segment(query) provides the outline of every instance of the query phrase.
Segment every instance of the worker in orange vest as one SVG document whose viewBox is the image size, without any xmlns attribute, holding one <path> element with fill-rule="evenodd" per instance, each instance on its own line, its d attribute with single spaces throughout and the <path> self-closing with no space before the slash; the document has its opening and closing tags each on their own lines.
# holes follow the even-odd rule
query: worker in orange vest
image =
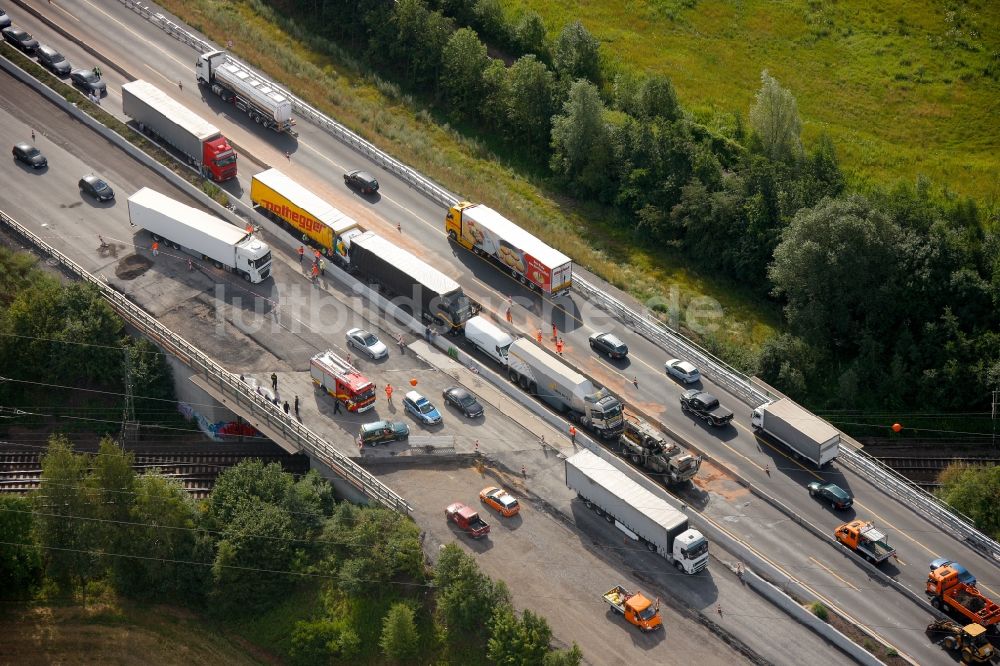
<svg viewBox="0 0 1000 666">
<path fill-rule="evenodd" d="M 304 254 L 304 246 L 300 245 L 297 251 L 299 259 L 300 265 L 301 265 L 303 260 Z"/>
<path fill-rule="evenodd" d="M 563 352 L 563 341 L 560 337 L 556 342 L 556 350 L 559 355 L 562 356 Z"/>
<path fill-rule="evenodd" d="M 569 434 L 571 439 L 571 443 L 575 445 L 575 439 L 577 432 L 577 431 L 574 425 L 570 425 L 569 428 Z"/>
<path fill-rule="evenodd" d="M 158 241 L 157 243 L 155 240 L 152 244 L 152 256 L 155 257 L 158 255 L 159 245 Z"/>
<path fill-rule="evenodd" d="M 392 401 L 393 386 L 392 388 L 391 384 L 387 384 L 385 388 L 385 393 L 387 397 L 387 401 L 390 405 Z"/>
<path fill-rule="evenodd" d="M 543 335 L 541 329 L 537 329 L 536 334 L 536 339 L 539 344 L 541 344 Z"/>
</svg>

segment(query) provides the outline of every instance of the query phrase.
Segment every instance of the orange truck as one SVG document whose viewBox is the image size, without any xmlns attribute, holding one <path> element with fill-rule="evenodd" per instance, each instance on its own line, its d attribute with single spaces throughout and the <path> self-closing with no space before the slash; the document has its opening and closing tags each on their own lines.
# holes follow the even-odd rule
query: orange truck
<svg viewBox="0 0 1000 666">
<path fill-rule="evenodd" d="M 605 602 L 609 604 L 614 611 L 624 616 L 627 621 L 643 631 L 654 631 L 662 626 L 662 620 L 659 609 L 659 601 L 653 602 L 639 592 L 628 592 L 622 585 L 617 585 L 603 595 Z"/>
<path fill-rule="evenodd" d="M 372 408 L 376 400 L 376 385 L 346 361 L 332 351 L 326 351 L 312 357 L 310 364 L 310 372 L 313 383 L 344 404 L 349 412 L 363 412 Z"/>
<path fill-rule="evenodd" d="M 834 535 L 839 542 L 862 556 L 873 564 L 878 564 L 895 555 L 895 549 L 889 545 L 887 537 L 884 533 L 876 529 L 872 523 L 860 520 L 854 520 L 838 527 L 835 531 Z"/>
<path fill-rule="evenodd" d="M 943 611 L 951 610 L 970 622 L 979 624 L 995 633 L 1000 627 L 1000 605 L 980 593 L 976 587 L 962 582 L 957 571 L 948 564 L 931 571 L 928 575 L 925 591 L 934 607 Z"/>
</svg>

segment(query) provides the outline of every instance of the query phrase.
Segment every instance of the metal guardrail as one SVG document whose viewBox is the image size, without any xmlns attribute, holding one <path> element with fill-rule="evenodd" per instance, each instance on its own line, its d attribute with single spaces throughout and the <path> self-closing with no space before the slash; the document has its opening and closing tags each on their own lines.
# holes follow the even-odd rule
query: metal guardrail
<svg viewBox="0 0 1000 666">
<path fill-rule="evenodd" d="M 669 352 L 693 362 L 714 381 L 754 408 L 776 397 L 754 385 L 752 379 L 727 364 L 668 326 L 648 312 L 638 313 L 581 278 L 574 276 L 574 287 L 580 294 Z M 953 509 L 864 452 L 841 446 L 840 460 L 886 492 L 890 492 L 932 521 L 1000 563 L 1000 544 L 976 529 L 967 518 L 959 517 Z M 460 198 L 378 148 L 296 97 L 287 90 L 270 82 L 291 100 L 295 111 L 339 140 L 399 177 L 433 201 L 446 207 L 458 202 Z M 118 0 L 171 36 L 200 52 L 215 51 L 216 47 L 193 35 L 161 14 L 134 0 Z"/>
<path fill-rule="evenodd" d="M 0 211 L 0 221 L 55 260 L 58 264 L 83 280 L 96 286 L 101 294 L 120 315 L 139 330 L 157 342 L 214 387 L 296 445 L 324 463 L 366 496 L 381 505 L 407 515 L 412 512 L 412 507 L 400 496 L 310 430 L 287 415 L 281 408 L 253 390 L 250 385 L 225 369 L 199 349 L 169 329 L 103 280 L 90 273 L 2 211 Z"/>
</svg>

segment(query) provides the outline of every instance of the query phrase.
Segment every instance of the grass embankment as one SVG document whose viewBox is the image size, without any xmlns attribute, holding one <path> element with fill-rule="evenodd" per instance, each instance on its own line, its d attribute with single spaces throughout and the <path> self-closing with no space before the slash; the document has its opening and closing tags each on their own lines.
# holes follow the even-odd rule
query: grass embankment
<svg viewBox="0 0 1000 666">
<path fill-rule="evenodd" d="M 487 202 L 608 281 L 645 301 L 652 299 L 678 304 L 682 315 L 693 297 L 710 296 L 721 304 L 725 314 L 720 331 L 703 342 L 719 350 L 730 350 L 732 357 L 758 347 L 772 333 L 780 320 L 777 308 L 752 296 L 751 292 L 694 270 L 669 250 L 655 251 L 637 248 L 625 232 L 612 233 L 615 223 L 606 210 L 580 209 L 558 199 L 495 159 L 483 146 L 440 123 L 391 84 L 358 73 L 351 66 L 311 48 L 301 36 L 291 36 L 257 15 L 248 4 L 208 0 L 165 0 L 160 4 L 220 44 L 233 39 L 233 53 L 290 87 L 298 95 L 375 144 L 468 199 Z"/>
<path fill-rule="evenodd" d="M 760 71 L 765 68 L 796 96 L 807 146 L 821 131 L 831 135 L 848 176 L 857 185 L 911 182 L 922 173 L 936 183 L 995 207 L 999 200 L 1000 181 L 997 177 L 1000 136 L 996 128 L 1000 89 L 1000 3 L 981 0 L 962 2 L 842 0 L 834 3 L 815 0 L 740 3 L 727 0 L 610 0 L 584 3 L 501 0 L 506 12 L 513 14 L 529 8 L 542 15 L 553 39 L 564 24 L 579 19 L 600 40 L 608 68 L 623 66 L 671 76 L 682 104 L 709 122 L 714 115 L 747 114 L 759 85 Z"/>
</svg>

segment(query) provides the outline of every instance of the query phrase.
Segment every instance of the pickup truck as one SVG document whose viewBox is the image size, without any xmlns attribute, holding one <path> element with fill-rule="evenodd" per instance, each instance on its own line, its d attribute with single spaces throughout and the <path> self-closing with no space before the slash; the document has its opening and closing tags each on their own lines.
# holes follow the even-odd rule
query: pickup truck
<svg viewBox="0 0 1000 666">
<path fill-rule="evenodd" d="M 617 585 L 603 595 L 605 602 L 609 604 L 614 611 L 624 616 L 627 621 L 643 631 L 654 631 L 663 625 L 659 610 L 659 602 L 654 603 L 639 592 L 628 592 L 622 585 Z"/>
<path fill-rule="evenodd" d="M 489 534 L 490 530 L 490 526 L 483 520 L 479 517 L 478 512 L 460 502 L 457 502 L 450 505 L 446 508 L 446 518 L 457 525 L 461 529 L 473 538 L 482 538 Z"/>
<path fill-rule="evenodd" d="M 872 523 L 859 520 L 854 520 L 838 527 L 835 532 L 836 539 L 842 544 L 858 553 L 874 564 L 878 564 L 895 555 L 895 549 L 889 545 L 886 534 L 876 529 Z"/>
<path fill-rule="evenodd" d="M 733 420 L 733 411 L 721 405 L 715 396 L 697 389 L 691 389 L 682 394 L 680 400 L 682 411 L 693 413 L 711 426 L 725 426 Z"/>
</svg>

